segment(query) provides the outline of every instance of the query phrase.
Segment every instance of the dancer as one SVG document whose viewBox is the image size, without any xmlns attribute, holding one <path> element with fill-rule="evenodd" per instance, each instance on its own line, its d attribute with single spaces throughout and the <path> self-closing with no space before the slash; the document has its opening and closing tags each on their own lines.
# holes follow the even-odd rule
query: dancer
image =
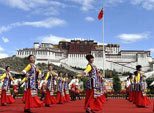
<svg viewBox="0 0 154 113">
<path fill-rule="evenodd" d="M 75 84 L 75 96 L 76 94 L 75 98 L 76 97 L 80 100 L 81 100 L 80 95 L 80 86 L 78 77 L 76 75 Z"/>
<path fill-rule="evenodd" d="M 15 99 L 18 94 L 19 86 L 19 82 L 21 82 L 17 79 L 16 78 L 14 75 L 13 79 L 15 80 L 12 81 L 13 89 L 13 98 Z"/>
<path fill-rule="evenodd" d="M 58 74 L 58 78 L 57 91 L 58 89 L 56 99 L 58 104 L 64 104 L 62 103 L 66 102 L 66 100 L 64 92 L 64 80 L 62 76 L 62 72 L 59 72 Z"/>
<path fill-rule="evenodd" d="M 28 88 L 27 85 L 27 78 L 26 77 L 24 78 L 23 79 L 20 84 L 21 87 L 24 87 L 24 90 L 22 100 L 24 104 L 26 100 L 27 88 Z"/>
<path fill-rule="evenodd" d="M 128 100 L 131 102 L 133 101 L 133 92 L 134 86 L 133 75 L 131 75 L 129 76 L 130 80 L 130 83 L 129 96 Z"/>
<path fill-rule="evenodd" d="M 127 78 L 125 89 L 126 87 L 126 100 L 128 100 L 130 88 L 131 83 L 130 82 L 130 77 Z"/>
<path fill-rule="evenodd" d="M 146 77 L 142 71 L 142 67 L 143 66 L 140 65 L 136 66 L 137 71 L 135 73 L 136 84 L 137 86 L 136 85 L 137 91 L 136 96 L 137 94 L 136 99 L 137 97 L 136 102 L 136 106 L 141 107 L 145 107 L 151 104 L 151 103 L 147 96 L 146 97 L 145 86 L 144 78 Z"/>
<path fill-rule="evenodd" d="M 37 65 L 36 67 L 36 79 L 35 77 L 36 81 L 36 88 L 39 89 L 40 82 L 42 77 L 42 74 L 41 69 L 40 71 Z"/>
<path fill-rule="evenodd" d="M 13 78 L 10 72 L 10 66 L 8 66 L 4 69 L 6 69 L 6 71 L 0 78 L 0 79 L 3 83 L 2 87 L 1 100 L 1 104 L 2 106 L 6 106 L 6 104 L 13 104 L 15 101 L 13 97 L 11 95 L 10 91 L 11 79 L 13 82 Z"/>
<path fill-rule="evenodd" d="M 105 103 L 107 99 L 105 95 L 105 79 L 103 78 L 103 74 L 100 70 L 99 74 L 100 76 L 100 83 L 99 81 L 100 85 L 100 89 L 102 102 Z"/>
<path fill-rule="evenodd" d="M 36 80 L 37 76 L 36 78 L 37 71 L 36 67 L 34 63 L 35 63 L 35 57 L 32 55 L 31 54 L 28 58 L 28 59 L 30 63 L 31 64 L 28 64 L 26 68 L 22 71 L 23 72 L 21 73 L 26 75 L 27 85 L 28 89 L 27 87 L 26 97 L 25 104 L 24 112 L 31 112 L 30 109 L 30 108 L 39 107 L 43 106 L 43 102 L 41 102 L 37 94 L 37 88 L 36 84 L 37 78 Z"/>
<path fill-rule="evenodd" d="M 96 78 L 97 84 L 96 82 L 97 88 L 96 92 L 95 90 L 95 97 L 96 95 L 97 99 L 101 100 L 99 101 L 102 102 L 103 105 L 105 103 L 103 99 L 103 94 L 102 83 L 101 85 L 102 81 L 102 76 L 99 71 L 100 70 L 96 70 Z"/>
<path fill-rule="evenodd" d="M 47 90 L 46 95 L 44 101 L 46 107 L 50 107 L 51 104 L 56 104 L 56 100 L 54 96 L 55 89 L 54 88 L 54 80 L 57 79 L 57 73 L 53 72 L 52 67 L 52 65 L 49 65 L 48 67 L 49 73 L 48 71 L 47 75 L 45 79 L 47 82 Z"/>
<path fill-rule="evenodd" d="M 94 59 L 95 58 L 91 55 L 87 55 L 86 58 L 87 59 L 89 63 L 88 63 L 87 67 L 83 73 L 83 77 L 84 75 L 88 75 L 88 89 L 86 93 L 85 104 L 85 108 L 87 113 L 91 113 L 90 112 L 94 113 L 94 111 L 99 111 L 103 109 L 103 104 L 97 96 L 98 86 L 97 88 L 98 84 L 97 86 L 98 81 L 97 76 L 97 72 L 96 72 L 97 70 L 95 66 L 93 65 Z"/>
<path fill-rule="evenodd" d="M 75 81 L 76 81 L 75 76 L 72 76 L 72 79 L 69 84 L 69 89 L 72 89 L 70 90 L 71 94 L 71 101 L 75 101 L 76 99 L 76 91 L 75 93 L 76 88 Z"/>
<path fill-rule="evenodd" d="M 45 99 L 46 91 L 46 84 L 45 80 L 42 80 L 41 83 L 41 88 L 40 86 L 41 92 L 40 90 L 41 96 L 40 100 L 42 101 L 44 97 Z"/>
<path fill-rule="evenodd" d="M 133 96 L 132 95 L 133 99 L 132 97 L 133 102 L 132 100 L 133 104 L 136 104 L 137 93 L 136 82 L 135 76 L 135 72 L 134 71 L 133 84 L 133 94 L 132 92 Z"/>
<path fill-rule="evenodd" d="M 68 86 L 69 80 L 67 72 L 64 76 L 64 90 L 66 101 L 69 102 L 71 100 L 69 92 L 69 84 Z"/>
</svg>

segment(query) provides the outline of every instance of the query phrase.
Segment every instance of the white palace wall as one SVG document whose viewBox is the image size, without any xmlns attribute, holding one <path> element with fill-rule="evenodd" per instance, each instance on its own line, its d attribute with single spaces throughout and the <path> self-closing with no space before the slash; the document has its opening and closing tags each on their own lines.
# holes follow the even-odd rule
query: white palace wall
<svg viewBox="0 0 154 113">
<path fill-rule="evenodd" d="M 80 52 L 80 50 L 77 52 L 70 52 L 73 50 L 70 51 L 66 49 L 62 50 L 60 48 L 56 47 L 55 48 L 53 44 L 46 43 L 42 43 L 40 46 L 39 43 L 34 43 L 34 48 L 26 48 L 21 50 L 17 50 L 16 56 L 22 58 L 28 57 L 31 54 L 35 55 L 36 59 L 36 64 L 40 63 L 44 63 L 49 64 L 47 63 L 52 63 L 59 66 L 63 64 L 62 63 L 67 65 L 71 67 L 82 68 L 84 69 L 88 63 L 86 59 L 85 60 L 86 55 L 90 52 Z M 149 51 L 139 50 L 120 50 L 120 45 L 114 44 L 110 44 L 108 45 L 107 45 L 105 50 L 106 54 L 105 61 L 105 69 L 114 70 L 118 71 L 119 72 L 134 72 L 135 70 L 136 65 L 142 65 L 143 67 L 143 71 L 150 71 L 154 70 L 154 61 L 150 55 L 150 53 Z M 98 46 L 98 48 L 92 49 L 91 48 L 91 53 L 95 58 L 94 64 L 96 65 L 98 69 L 103 69 L 103 52 L 102 48 Z M 82 54 L 82 53 L 86 53 L 86 54 Z M 86 42 L 87 41 L 83 42 L 86 43 Z M 70 42 L 73 43 L 75 42 Z"/>
<path fill-rule="evenodd" d="M 143 71 L 148 71 L 150 69 L 150 65 L 149 63 L 152 59 L 152 57 L 150 57 L 150 58 L 145 55 L 139 55 L 135 58 L 134 56 L 130 57 L 126 57 L 126 58 L 123 56 L 106 57 L 105 65 L 105 69 L 114 70 L 118 71 L 119 72 L 134 72 L 136 67 L 136 65 L 142 65 L 143 67 Z M 87 63 L 88 63 L 86 59 L 85 58 L 86 54 L 68 54 L 68 58 L 65 61 L 66 64 L 72 67 L 82 68 L 86 68 Z M 103 69 L 103 57 L 95 57 L 95 59 L 94 64 L 98 67 L 96 68 Z"/>
</svg>

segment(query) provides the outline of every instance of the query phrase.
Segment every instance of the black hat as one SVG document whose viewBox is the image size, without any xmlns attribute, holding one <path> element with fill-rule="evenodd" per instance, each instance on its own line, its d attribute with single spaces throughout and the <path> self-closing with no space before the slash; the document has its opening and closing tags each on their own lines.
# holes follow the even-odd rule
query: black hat
<svg viewBox="0 0 154 113">
<path fill-rule="evenodd" d="M 136 70 L 138 70 L 143 67 L 141 65 L 137 65 L 136 68 Z"/>
<path fill-rule="evenodd" d="M 89 62 L 90 60 L 90 59 L 94 58 L 93 55 L 86 55 L 86 58 Z"/>
</svg>

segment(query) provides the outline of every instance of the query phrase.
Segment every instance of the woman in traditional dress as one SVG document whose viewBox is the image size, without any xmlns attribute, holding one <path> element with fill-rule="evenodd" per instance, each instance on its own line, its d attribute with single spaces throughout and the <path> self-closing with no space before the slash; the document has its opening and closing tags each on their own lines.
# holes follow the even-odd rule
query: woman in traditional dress
<svg viewBox="0 0 154 113">
<path fill-rule="evenodd" d="M 97 95 L 98 89 L 98 83 L 97 74 L 97 70 L 96 65 L 95 67 L 93 63 L 94 61 L 94 57 L 91 55 L 87 55 L 86 58 L 88 61 L 89 62 L 83 74 L 83 76 L 86 75 L 88 75 L 88 89 L 86 93 L 85 104 L 85 108 L 87 113 L 92 113 L 90 112 L 94 113 L 94 111 L 101 111 L 103 108 L 103 104 L 100 100 Z"/>
<path fill-rule="evenodd" d="M 26 100 L 27 88 L 28 88 L 27 85 L 27 79 L 28 78 L 24 77 L 21 82 L 20 86 L 23 87 L 24 87 L 23 95 L 22 100 L 24 104 Z"/>
<path fill-rule="evenodd" d="M 72 78 L 69 84 L 69 87 L 71 95 L 71 101 L 75 101 L 76 99 L 76 84 L 75 86 L 76 82 L 75 76 L 72 76 Z"/>
<path fill-rule="evenodd" d="M 20 81 L 17 79 L 15 78 L 17 77 L 13 77 L 14 80 L 12 81 L 13 89 L 13 98 L 15 99 L 18 94 L 19 86 Z"/>
<path fill-rule="evenodd" d="M 35 64 L 34 65 L 35 61 L 35 57 L 32 55 L 31 54 L 28 58 L 29 62 L 30 62 L 27 66 L 22 72 L 22 74 L 25 74 L 26 76 L 26 78 L 25 78 L 27 81 L 27 90 L 26 94 L 25 105 L 24 112 L 31 112 L 30 109 L 30 108 L 34 108 L 41 107 L 43 106 L 43 102 L 41 102 L 37 94 L 37 89 L 36 82 L 37 84 L 36 80 L 37 82 L 37 77 L 36 77 L 38 72 L 40 71 L 38 69 L 37 71 Z"/>
<path fill-rule="evenodd" d="M 133 90 L 134 86 L 133 75 L 131 75 L 129 76 L 130 80 L 129 78 L 130 82 L 129 95 L 128 101 L 129 100 L 131 103 L 133 100 Z"/>
<path fill-rule="evenodd" d="M 60 72 L 58 73 L 58 77 L 57 82 L 58 80 L 57 87 L 57 94 L 56 99 L 58 104 L 62 104 L 66 102 L 66 100 L 64 92 L 64 80 L 62 76 L 62 72 Z"/>
<path fill-rule="evenodd" d="M 69 102 L 71 100 L 69 92 L 69 87 L 68 83 L 69 83 L 68 75 L 67 72 L 64 76 L 64 90 L 66 101 Z"/>
<path fill-rule="evenodd" d="M 103 78 L 103 74 L 104 73 L 100 72 L 100 83 L 101 87 L 100 85 L 101 93 L 101 98 L 103 102 L 104 103 L 105 103 L 107 99 L 105 95 L 105 79 Z"/>
<path fill-rule="evenodd" d="M 132 98 L 133 96 L 132 100 L 133 104 L 136 104 L 136 100 L 137 96 L 136 98 L 137 94 L 136 96 L 137 91 L 135 90 L 137 90 L 136 85 L 135 73 L 134 72 L 133 83 L 133 91 L 132 94 L 133 94 Z"/>
<path fill-rule="evenodd" d="M 77 99 L 81 100 L 80 95 L 80 85 L 78 77 L 76 75 L 75 84 L 75 95 L 76 99 L 79 98 Z"/>
<path fill-rule="evenodd" d="M 41 101 L 45 98 L 46 94 L 46 88 L 47 90 L 46 86 L 47 88 L 46 83 L 43 79 L 41 82 L 43 82 L 41 84 L 40 91 L 41 95 L 40 99 Z"/>
<path fill-rule="evenodd" d="M 147 96 L 146 97 L 145 86 L 144 78 L 146 77 L 142 72 L 142 67 L 143 66 L 139 65 L 137 66 L 136 67 L 137 71 L 135 73 L 136 76 L 135 77 L 137 85 L 137 93 L 136 106 L 141 107 L 145 107 L 151 104 L 151 103 Z"/>
<path fill-rule="evenodd" d="M 54 86 L 54 82 L 57 78 L 57 73 L 55 73 L 52 69 L 52 65 L 49 65 L 48 68 L 49 72 L 48 70 L 47 75 L 45 79 L 47 83 L 47 88 L 46 86 L 47 90 L 46 95 L 44 101 L 46 107 L 50 107 L 51 104 L 56 104 L 56 100 L 54 96 L 55 89 Z"/>
<path fill-rule="evenodd" d="M 13 82 L 12 74 L 11 76 L 10 70 L 10 66 L 8 66 L 4 69 L 6 69 L 6 71 L 0 78 L 0 79 L 3 83 L 2 87 L 1 100 L 1 104 L 2 106 L 6 106 L 6 104 L 13 104 L 15 101 L 10 92 L 11 79 Z"/>
<path fill-rule="evenodd" d="M 103 93 L 104 89 L 103 91 L 102 80 L 102 75 L 101 75 L 99 70 L 97 70 L 97 77 L 98 85 L 97 98 L 99 98 L 99 99 L 102 103 L 106 103 L 105 102 L 103 98 Z"/>
</svg>

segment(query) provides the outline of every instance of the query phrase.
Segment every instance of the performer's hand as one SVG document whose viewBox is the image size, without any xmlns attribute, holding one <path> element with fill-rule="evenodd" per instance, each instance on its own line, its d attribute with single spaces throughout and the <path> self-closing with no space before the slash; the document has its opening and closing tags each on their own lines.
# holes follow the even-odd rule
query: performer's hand
<svg viewBox="0 0 154 113">
<path fill-rule="evenodd" d="M 83 78 L 86 74 L 84 71 L 82 74 L 82 76 Z"/>
<path fill-rule="evenodd" d="M 28 77 L 30 75 L 27 73 L 26 72 L 25 77 Z"/>
<path fill-rule="evenodd" d="M 24 75 L 26 74 L 23 72 L 18 73 Z"/>
<path fill-rule="evenodd" d="M 38 78 L 41 79 L 42 78 L 40 74 L 39 74 Z"/>
</svg>

